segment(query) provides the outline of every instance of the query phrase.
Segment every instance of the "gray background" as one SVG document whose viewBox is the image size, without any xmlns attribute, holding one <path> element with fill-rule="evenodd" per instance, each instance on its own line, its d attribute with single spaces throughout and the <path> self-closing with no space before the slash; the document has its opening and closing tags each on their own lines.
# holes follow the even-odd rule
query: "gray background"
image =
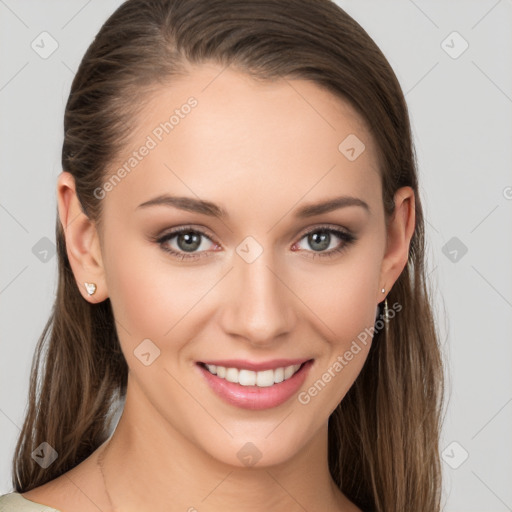
<svg viewBox="0 0 512 512">
<path fill-rule="evenodd" d="M 512 1 L 340 0 L 339 4 L 365 28 L 387 56 L 401 83 L 409 105 L 420 170 L 420 182 L 427 222 L 429 277 L 433 286 L 448 375 L 447 410 L 442 443 L 446 512 L 512 511 L 512 236 Z M 31 357 L 51 308 L 56 287 L 56 266 L 54 229 L 56 209 L 55 185 L 60 169 L 63 113 L 73 75 L 85 50 L 108 15 L 122 2 L 118 0 L 44 1 L 0 0 L 0 221 L 1 225 L 0 310 L 1 333 L 0 364 L 0 494 L 12 490 L 10 470 L 12 455 L 26 405 Z M 59 47 L 45 59 L 31 47 L 33 41 L 48 52 L 53 42 L 41 32 L 47 31 Z"/>
</svg>

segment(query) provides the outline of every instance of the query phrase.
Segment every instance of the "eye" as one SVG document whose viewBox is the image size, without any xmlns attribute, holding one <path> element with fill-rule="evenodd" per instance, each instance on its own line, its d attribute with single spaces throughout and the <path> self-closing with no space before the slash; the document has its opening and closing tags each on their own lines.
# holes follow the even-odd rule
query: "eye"
<svg viewBox="0 0 512 512">
<path fill-rule="evenodd" d="M 185 226 L 177 229 L 155 240 L 163 250 L 180 259 L 196 259 L 208 254 L 208 245 L 218 246 L 205 233 L 199 230 L 190 228 Z"/>
<path fill-rule="evenodd" d="M 302 236 L 301 241 L 305 239 L 305 245 L 309 246 L 312 250 L 310 250 L 299 242 L 294 244 L 294 248 L 298 246 L 308 252 L 313 252 L 312 257 L 332 257 L 340 253 L 356 240 L 355 236 L 348 232 L 330 227 L 322 226 L 309 231 Z"/>
</svg>

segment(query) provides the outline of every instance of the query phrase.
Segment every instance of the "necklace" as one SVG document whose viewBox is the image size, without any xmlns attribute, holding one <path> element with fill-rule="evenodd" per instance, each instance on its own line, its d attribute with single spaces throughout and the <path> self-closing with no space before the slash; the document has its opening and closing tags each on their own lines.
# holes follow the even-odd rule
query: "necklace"
<svg viewBox="0 0 512 512">
<path fill-rule="evenodd" d="M 106 446 L 100 454 L 97 459 L 97 463 L 99 467 L 102 477 L 103 481 L 104 489 L 109 501 L 110 507 L 111 510 L 115 512 L 117 509 L 113 505 L 112 500 L 109 493 L 106 485 L 105 476 L 103 472 L 103 470 L 102 463 L 104 454 L 106 450 Z"/>
</svg>

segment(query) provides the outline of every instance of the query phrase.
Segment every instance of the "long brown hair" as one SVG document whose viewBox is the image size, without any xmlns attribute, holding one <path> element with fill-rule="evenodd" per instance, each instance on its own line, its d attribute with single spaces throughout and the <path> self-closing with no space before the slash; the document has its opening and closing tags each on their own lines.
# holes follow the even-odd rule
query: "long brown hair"
<svg viewBox="0 0 512 512">
<path fill-rule="evenodd" d="M 406 266 L 386 298 L 402 307 L 400 313 L 375 334 L 369 355 L 355 383 L 329 418 L 329 465 L 332 477 L 343 493 L 360 507 L 385 512 L 397 511 L 434 512 L 441 510 L 441 472 L 438 445 L 443 413 L 443 367 L 425 267 L 424 218 L 418 188 L 417 167 L 408 111 L 399 82 L 384 55 L 363 28 L 331 0 L 127 0 L 110 16 L 90 45 L 73 80 L 65 112 L 62 168 L 74 176 L 77 194 L 84 212 L 99 226 L 101 222 L 101 202 L 94 191 L 106 181 L 107 171 L 126 143 L 152 86 L 172 83 L 173 76 L 186 76 L 187 63 L 213 62 L 225 66 L 230 65 L 260 80 L 272 80 L 284 77 L 310 80 L 355 106 L 375 139 L 378 152 L 386 218 L 393 214 L 395 190 L 405 185 L 414 188 L 416 223 Z M 52 312 L 37 345 L 32 366 L 28 408 L 13 460 L 13 481 L 15 490 L 22 493 L 58 477 L 83 461 L 108 438 L 113 404 L 126 393 L 128 369 L 119 345 L 110 299 L 92 305 L 81 296 L 67 257 L 64 233 L 57 214 L 56 233 L 59 272 L 57 293 Z M 58 451 L 58 458 L 44 470 L 30 455 L 44 441 Z"/>
</svg>

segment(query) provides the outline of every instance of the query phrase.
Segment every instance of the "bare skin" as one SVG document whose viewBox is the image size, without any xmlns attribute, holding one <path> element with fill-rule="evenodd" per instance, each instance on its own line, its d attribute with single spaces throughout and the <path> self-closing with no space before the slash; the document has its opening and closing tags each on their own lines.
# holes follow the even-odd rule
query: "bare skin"
<svg viewBox="0 0 512 512">
<path fill-rule="evenodd" d="M 376 148 L 363 122 L 349 105 L 311 82 L 296 80 L 261 83 L 240 72 L 208 64 L 194 67 L 187 78 L 155 93 L 139 119 L 129 148 L 109 170 L 113 174 L 169 114 L 193 96 L 199 103 L 103 198 L 104 224 L 102 232 L 81 212 L 71 174 L 62 172 L 57 185 L 59 215 L 66 232 L 67 251 L 77 283 L 86 301 L 99 302 L 111 298 L 123 352 L 130 370 L 125 409 L 104 456 L 104 475 L 115 510 L 126 512 L 146 510 L 203 512 L 331 510 L 353 512 L 360 511 L 336 486 L 329 473 L 327 453 L 328 418 L 355 381 L 368 355 L 371 339 L 327 385 L 305 405 L 295 397 L 278 406 L 255 412 L 228 404 L 211 391 L 197 370 L 197 360 L 239 358 L 254 361 L 300 357 L 315 360 L 301 391 L 307 390 L 348 350 L 358 334 L 374 325 L 376 305 L 382 302 L 407 263 L 409 245 L 414 229 L 414 193 L 410 187 L 400 188 L 395 197 L 396 212 L 386 228 Z M 23 496 L 66 512 L 112 511 L 96 461 L 106 443 L 73 470 Z M 181 226 L 205 232 L 194 260 L 184 260 L 168 253 L 151 237 Z M 215 202 L 229 213 L 226 219 L 166 206 L 136 207 L 163 193 Z M 301 219 L 294 217 L 299 207 L 344 195 L 364 200 L 369 209 L 353 205 Z M 350 244 L 332 233 L 326 253 L 344 245 L 343 251 L 324 258 L 308 241 L 307 233 L 325 227 L 351 232 L 357 239 Z M 351 162 L 337 147 L 351 133 L 365 143 L 365 150 Z M 235 248 L 250 235 L 264 251 L 251 264 L 240 257 Z M 148 337 L 160 349 L 160 356 L 146 367 L 133 352 Z M 248 441 L 257 447 L 262 458 L 250 468 L 236 455 Z M 82 283 L 96 282 L 98 291 L 89 298 Z M 163 245 L 185 254 L 175 237 Z"/>
</svg>

